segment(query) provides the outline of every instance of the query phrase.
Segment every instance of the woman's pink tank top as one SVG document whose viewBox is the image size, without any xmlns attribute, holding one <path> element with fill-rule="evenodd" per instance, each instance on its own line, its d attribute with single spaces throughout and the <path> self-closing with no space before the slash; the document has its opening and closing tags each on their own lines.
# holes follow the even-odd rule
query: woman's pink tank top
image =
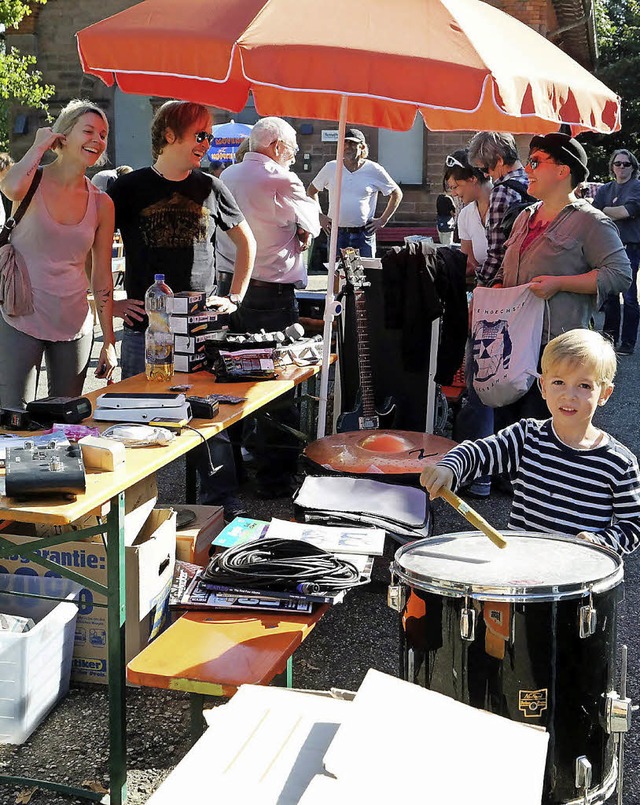
<svg viewBox="0 0 640 805">
<path fill-rule="evenodd" d="M 98 222 L 97 197 L 100 191 L 85 178 L 89 195 L 84 218 L 77 224 L 65 225 L 54 220 L 47 209 L 39 186 L 24 216 L 12 234 L 11 243 L 25 259 L 33 290 L 34 313 L 27 316 L 9 316 L 2 311 L 5 321 L 11 326 L 38 339 L 50 341 L 72 341 L 92 330 L 93 320 L 87 298 L 88 281 L 84 263 L 94 241 Z"/>
</svg>

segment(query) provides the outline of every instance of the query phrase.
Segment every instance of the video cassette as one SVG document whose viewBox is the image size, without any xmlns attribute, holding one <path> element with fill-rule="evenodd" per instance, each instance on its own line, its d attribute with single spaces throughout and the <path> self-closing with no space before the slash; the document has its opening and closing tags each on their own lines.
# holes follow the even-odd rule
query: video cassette
<svg viewBox="0 0 640 805">
<path fill-rule="evenodd" d="M 228 324 L 228 314 L 223 314 L 213 311 L 206 311 L 206 312 L 190 315 L 172 315 L 170 318 L 170 329 L 172 333 L 176 334 L 192 336 L 222 329 L 222 327 Z"/>
<path fill-rule="evenodd" d="M 182 335 L 174 335 L 174 349 L 176 353 L 195 355 L 198 354 L 203 355 L 205 352 L 205 345 L 208 341 L 217 340 L 221 331 L 215 331 L 194 336 Z"/>
<path fill-rule="evenodd" d="M 201 371 L 208 367 L 208 359 L 202 354 L 188 354 L 174 353 L 174 371 L 177 372 L 191 373 Z"/>
<path fill-rule="evenodd" d="M 175 316 L 176 314 L 185 315 L 193 315 L 202 312 L 206 312 L 206 304 L 207 296 L 205 292 L 195 291 L 183 291 L 174 294 L 172 305 L 172 312 Z"/>
</svg>

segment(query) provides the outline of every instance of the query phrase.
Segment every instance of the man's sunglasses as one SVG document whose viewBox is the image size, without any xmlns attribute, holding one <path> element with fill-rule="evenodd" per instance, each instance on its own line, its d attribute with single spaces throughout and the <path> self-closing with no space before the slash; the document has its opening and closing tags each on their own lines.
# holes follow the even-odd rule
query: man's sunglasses
<svg viewBox="0 0 640 805">
<path fill-rule="evenodd" d="M 211 133 L 206 131 L 200 131 L 195 134 L 195 139 L 197 143 L 201 143 L 206 140 L 210 146 L 215 136 Z"/>
<path fill-rule="evenodd" d="M 618 167 L 622 167 L 626 168 L 632 166 L 632 163 L 627 161 L 614 161 L 612 166 Z"/>
</svg>

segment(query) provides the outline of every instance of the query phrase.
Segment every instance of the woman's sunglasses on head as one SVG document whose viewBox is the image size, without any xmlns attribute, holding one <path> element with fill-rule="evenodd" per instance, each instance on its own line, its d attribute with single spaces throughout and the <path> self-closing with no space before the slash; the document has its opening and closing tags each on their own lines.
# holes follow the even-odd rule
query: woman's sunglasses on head
<svg viewBox="0 0 640 805">
<path fill-rule="evenodd" d="M 446 155 L 445 161 L 446 167 L 452 168 L 453 167 L 460 167 L 466 170 L 470 165 L 466 165 L 458 160 L 458 159 L 451 155 Z"/>
</svg>

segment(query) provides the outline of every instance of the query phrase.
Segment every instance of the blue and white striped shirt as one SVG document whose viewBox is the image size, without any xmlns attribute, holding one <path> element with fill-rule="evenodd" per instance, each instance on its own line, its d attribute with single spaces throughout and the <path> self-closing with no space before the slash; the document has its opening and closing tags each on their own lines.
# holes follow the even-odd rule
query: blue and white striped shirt
<svg viewBox="0 0 640 805">
<path fill-rule="evenodd" d="M 622 554 L 630 553 L 640 545 L 640 474 L 637 459 L 624 445 L 605 433 L 604 443 L 592 449 L 578 450 L 565 445 L 556 435 L 551 420 L 524 419 L 492 436 L 474 441 L 465 441 L 449 452 L 439 463 L 451 469 L 455 477 L 454 485 L 463 485 L 478 477 L 495 473 L 507 472 L 513 481 L 514 497 L 508 525 L 510 529 L 525 530 L 575 536 L 580 532 L 590 532 L 596 540 Z"/>
</svg>

